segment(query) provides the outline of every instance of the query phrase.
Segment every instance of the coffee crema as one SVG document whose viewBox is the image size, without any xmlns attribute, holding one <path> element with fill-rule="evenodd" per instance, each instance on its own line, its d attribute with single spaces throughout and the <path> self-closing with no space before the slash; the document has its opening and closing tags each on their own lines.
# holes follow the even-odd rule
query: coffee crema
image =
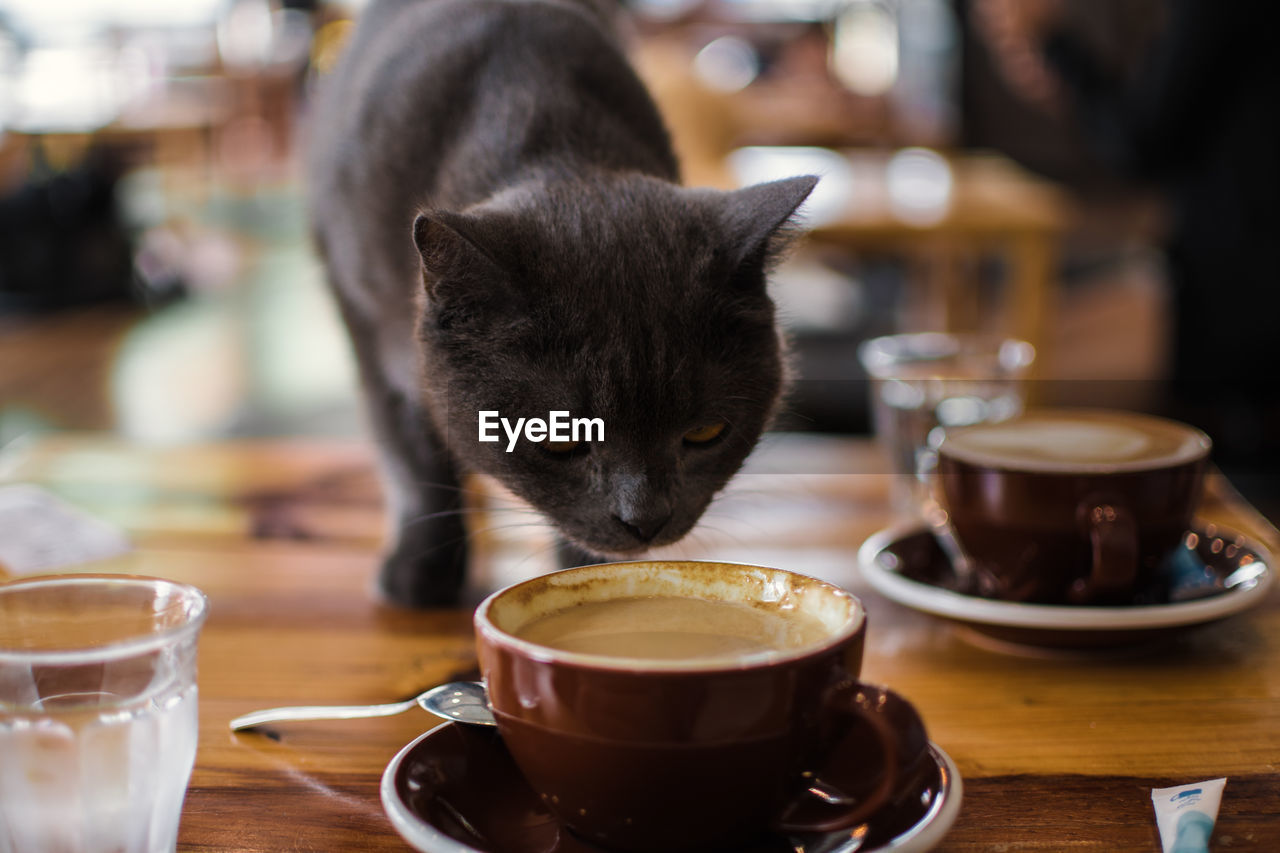
<svg viewBox="0 0 1280 853">
<path fill-rule="evenodd" d="M 647 660 L 689 660 L 734 657 L 798 649 L 820 643 L 829 633 L 820 621 L 805 613 L 724 601 L 656 595 L 591 601 L 536 617 L 513 632 L 517 638 L 546 647 L 574 653 Z"/>
<path fill-rule="evenodd" d="M 1209 438 L 1195 428 L 1175 421 L 1133 413 L 1092 410 L 1044 410 L 1029 412 L 1013 420 L 972 426 L 948 432 L 939 452 L 957 460 L 980 466 L 1017 470 L 1044 471 L 1142 470 L 1189 462 L 1208 454 L 1210 447 Z"/>
</svg>

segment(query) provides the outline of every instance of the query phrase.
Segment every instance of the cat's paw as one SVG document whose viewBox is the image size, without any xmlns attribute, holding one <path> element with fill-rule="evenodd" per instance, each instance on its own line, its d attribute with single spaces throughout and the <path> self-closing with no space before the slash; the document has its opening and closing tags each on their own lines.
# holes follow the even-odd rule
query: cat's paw
<svg viewBox="0 0 1280 853">
<path fill-rule="evenodd" d="M 425 608 L 456 606 L 459 602 L 467 567 L 467 548 L 465 542 L 440 543 L 423 541 L 419 536 L 400 540 L 392 551 L 385 556 L 377 581 L 376 592 L 385 602 L 402 607 Z"/>
</svg>

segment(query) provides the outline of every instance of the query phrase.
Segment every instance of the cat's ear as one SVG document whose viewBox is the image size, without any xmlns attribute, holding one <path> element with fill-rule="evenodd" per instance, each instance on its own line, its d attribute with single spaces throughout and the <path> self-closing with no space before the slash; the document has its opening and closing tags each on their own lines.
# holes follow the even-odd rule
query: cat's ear
<svg viewBox="0 0 1280 853">
<path fill-rule="evenodd" d="M 728 249 L 730 262 L 735 269 L 747 264 L 763 267 L 786 246 L 788 233 L 787 226 L 795 212 L 813 190 L 819 179 L 811 175 L 790 178 L 751 186 L 727 193 L 724 211 L 724 223 L 730 242 Z"/>
<path fill-rule="evenodd" d="M 442 282 L 463 280 L 467 281 L 499 272 L 500 266 L 484 245 L 484 236 L 478 220 L 463 214 L 441 210 L 420 212 L 413 223 L 413 236 L 426 273 L 425 280 L 429 293 Z"/>
</svg>

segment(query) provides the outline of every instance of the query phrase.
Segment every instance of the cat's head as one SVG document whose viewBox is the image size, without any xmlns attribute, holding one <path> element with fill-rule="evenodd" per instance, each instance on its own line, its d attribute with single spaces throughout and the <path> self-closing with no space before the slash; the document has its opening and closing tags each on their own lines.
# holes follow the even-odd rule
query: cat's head
<svg viewBox="0 0 1280 853">
<path fill-rule="evenodd" d="M 783 389 L 785 366 L 765 277 L 789 220 L 817 182 L 814 177 L 799 177 L 730 192 L 682 188 L 656 179 L 630 176 L 519 187 L 464 212 L 431 211 L 417 217 L 413 233 L 421 256 L 426 299 L 420 327 L 429 410 L 461 466 L 492 475 L 547 516 L 567 538 L 588 552 L 622 557 L 677 540 L 691 529 L 714 496 L 741 465 L 771 418 Z M 498 417 L 514 428 L 519 418 L 551 421 L 555 411 L 591 421 L 575 442 L 535 442 L 523 431 L 514 446 Z M 480 441 L 482 411 L 486 422 L 495 441 Z"/>
</svg>

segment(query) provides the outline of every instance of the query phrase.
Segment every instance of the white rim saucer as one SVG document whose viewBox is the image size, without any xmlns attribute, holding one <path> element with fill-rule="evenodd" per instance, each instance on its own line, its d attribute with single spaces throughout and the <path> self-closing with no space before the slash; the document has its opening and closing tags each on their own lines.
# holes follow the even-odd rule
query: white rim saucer
<svg viewBox="0 0 1280 853">
<path fill-rule="evenodd" d="M 402 748 L 385 768 L 381 778 L 380 795 L 384 809 L 395 829 L 410 846 L 421 853 L 484 853 L 444 833 L 420 817 L 398 795 L 396 777 L 403 762 L 421 743 L 446 727 L 460 724 L 445 722 L 422 734 Z M 858 853 L 926 853 L 941 842 L 954 824 L 960 812 L 963 795 L 963 780 L 955 764 L 948 754 L 931 741 L 930 748 L 941 775 L 940 792 L 928 812 L 915 825 L 883 845 L 863 850 Z"/>
<path fill-rule="evenodd" d="M 963 594 L 910 579 L 883 565 L 879 557 L 889 545 L 910 535 L 926 531 L 928 525 L 918 522 L 899 525 L 877 532 L 867 539 L 858 551 L 858 564 L 863 578 L 876 590 L 893 601 L 918 610 L 961 622 L 1003 627 L 1063 631 L 1128 631 L 1186 626 L 1213 621 L 1242 611 L 1264 599 L 1274 580 L 1276 560 L 1259 542 L 1239 536 L 1258 557 L 1259 570 L 1255 577 L 1209 598 L 1164 604 L 1131 606 L 1075 606 L 1032 604 L 1002 601 Z M 1236 535 L 1219 527 L 1220 533 Z"/>
<path fill-rule="evenodd" d="M 409 845 L 422 853 L 482 853 L 474 848 L 443 833 L 421 818 L 399 797 L 396 784 L 396 775 L 405 759 L 420 743 L 453 723 L 444 722 L 419 736 L 402 748 L 387 765 L 381 778 L 380 795 L 384 810 L 396 830 Z"/>
</svg>

